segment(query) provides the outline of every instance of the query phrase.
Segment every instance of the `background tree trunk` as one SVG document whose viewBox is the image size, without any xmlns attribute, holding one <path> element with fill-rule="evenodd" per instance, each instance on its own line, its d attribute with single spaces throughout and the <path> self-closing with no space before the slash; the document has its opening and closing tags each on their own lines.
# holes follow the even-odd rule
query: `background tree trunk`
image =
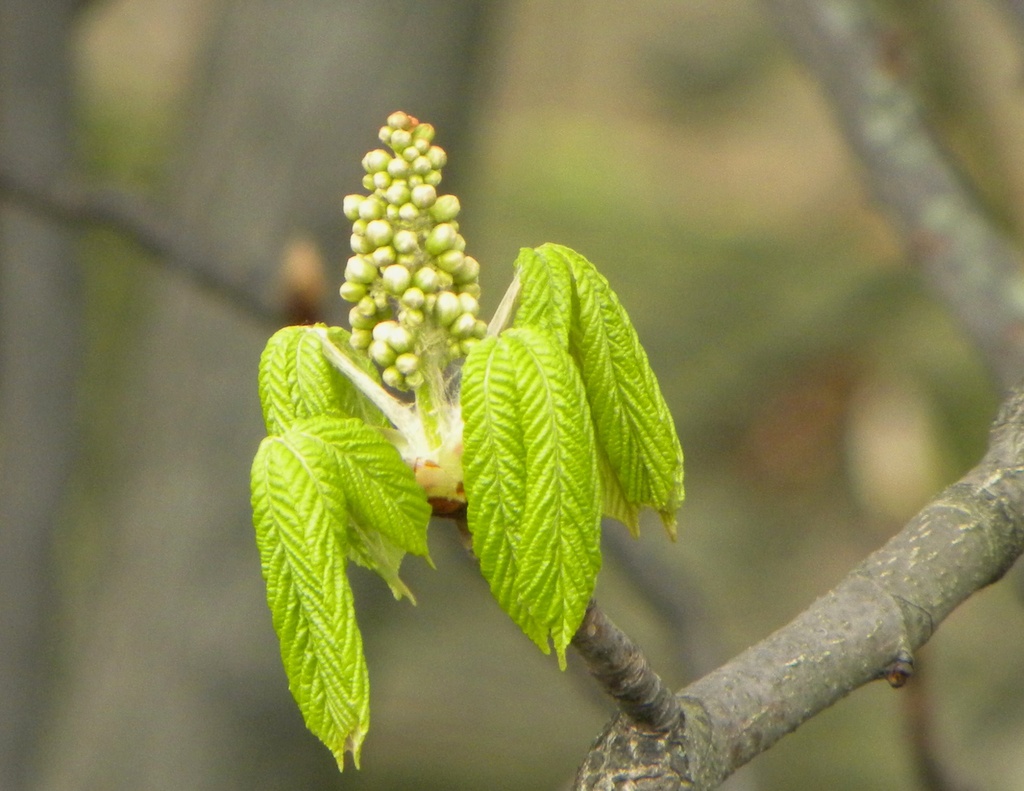
<svg viewBox="0 0 1024 791">
<path fill-rule="evenodd" d="M 56 618 L 53 566 L 54 540 L 74 451 L 76 390 L 81 331 L 80 277 L 75 258 L 74 233 L 0 201 L 0 457 L 0 701 L 0 787 L 14 791 L 25 788 L 31 774 L 36 739 L 50 709 L 53 668 L 50 649 Z M 65 0 L 6 0 L 0 4 L 0 162 L 13 171 L 53 179 L 66 176 L 71 165 L 71 91 L 69 55 L 70 30 L 76 3 Z"/>
</svg>

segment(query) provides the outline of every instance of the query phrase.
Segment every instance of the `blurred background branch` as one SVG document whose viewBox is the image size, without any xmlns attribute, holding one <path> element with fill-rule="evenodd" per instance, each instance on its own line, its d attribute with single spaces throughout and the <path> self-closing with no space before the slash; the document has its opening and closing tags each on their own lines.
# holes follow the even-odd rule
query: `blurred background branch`
<svg viewBox="0 0 1024 791">
<path fill-rule="evenodd" d="M 897 225 L 910 255 L 920 263 L 924 276 L 963 324 L 1004 388 L 1013 385 L 1024 375 L 1024 302 L 1013 295 L 1024 293 L 1024 271 L 1019 250 L 984 211 L 978 195 L 939 147 L 906 80 L 899 42 L 887 37 L 864 3 L 853 0 L 764 0 L 772 16 L 826 93 L 849 145 L 856 154 L 877 200 Z"/>
</svg>

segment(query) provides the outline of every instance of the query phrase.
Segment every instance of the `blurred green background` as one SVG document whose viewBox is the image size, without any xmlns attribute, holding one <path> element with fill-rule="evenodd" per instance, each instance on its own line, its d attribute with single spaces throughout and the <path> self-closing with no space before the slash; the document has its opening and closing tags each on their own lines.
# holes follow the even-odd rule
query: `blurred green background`
<svg viewBox="0 0 1024 791">
<path fill-rule="evenodd" d="M 81 169 L 91 178 L 149 191 L 175 208 L 236 271 L 260 270 L 267 290 L 294 240 L 314 243 L 325 266 L 327 315 L 343 316 L 335 291 L 347 252 L 341 196 L 359 190 L 358 153 L 372 148 L 387 111 L 400 108 L 435 123 L 451 164 L 445 184 L 463 200 L 462 231 L 482 266 L 485 314 L 501 299 L 518 248 L 555 240 L 580 250 L 603 270 L 633 318 L 672 408 L 687 459 L 687 497 L 674 546 L 651 519 L 639 543 L 611 538 L 597 596 L 613 619 L 643 645 L 664 678 L 678 687 L 789 621 L 979 458 L 999 395 L 952 320 L 923 287 L 891 229 L 874 208 L 816 85 L 792 58 L 761 8 L 749 0 L 415 4 L 421 14 L 471 15 L 463 27 L 442 19 L 432 48 L 469 47 L 456 75 L 413 85 L 387 67 L 388 46 L 415 60 L 425 32 L 413 13 L 356 2 L 241 3 L 224 0 L 111 0 L 87 4 L 74 30 L 75 146 Z M 360 770 L 337 775 L 331 755 L 306 733 L 287 693 L 267 610 L 247 513 L 247 467 L 261 430 L 253 373 L 270 325 L 202 294 L 109 230 L 83 235 L 84 371 L 78 399 L 79 455 L 57 542 L 58 618 L 43 748 L 34 763 L 37 789 L 508 789 L 563 788 L 610 713 L 575 666 L 564 675 L 500 614 L 445 521 L 431 528 L 436 571 L 409 560 L 404 573 L 420 604 L 394 603 L 378 579 L 352 571 L 373 685 L 372 723 Z M 1024 790 L 1024 610 L 1018 575 L 976 596 L 950 618 L 921 654 L 913 691 L 872 684 L 810 722 L 730 781 L 734 788 L 922 789 L 907 734 L 926 728 L 937 756 L 966 789 Z M 895 0 L 880 5 L 936 129 L 1002 225 L 1017 234 L 1024 219 L 1024 49 L 995 3 Z M 639 590 L 634 568 L 699 602 L 695 645 L 684 645 Z M 391 20 L 374 35 L 374 13 Z"/>
</svg>

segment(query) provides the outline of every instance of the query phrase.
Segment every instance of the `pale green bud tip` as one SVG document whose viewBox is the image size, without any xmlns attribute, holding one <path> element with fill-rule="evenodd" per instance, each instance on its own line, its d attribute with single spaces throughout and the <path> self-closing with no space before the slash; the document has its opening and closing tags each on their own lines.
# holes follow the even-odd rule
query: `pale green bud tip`
<svg viewBox="0 0 1024 791">
<path fill-rule="evenodd" d="M 387 125 L 393 130 L 401 129 L 408 130 L 415 125 L 415 120 L 406 113 L 402 111 L 397 111 L 390 114 L 387 119 Z"/>
<path fill-rule="evenodd" d="M 378 270 L 375 266 L 360 255 L 356 255 L 349 258 L 346 264 L 344 275 L 346 280 L 359 284 L 370 284 L 376 279 Z"/>
<path fill-rule="evenodd" d="M 373 339 L 376 341 L 388 341 L 392 332 L 398 328 L 398 323 L 392 320 L 389 320 L 378 323 L 373 329 Z"/>
<path fill-rule="evenodd" d="M 452 249 L 444 252 L 437 257 L 437 265 L 441 270 L 450 274 L 455 272 L 462 264 L 465 256 L 461 251 Z"/>
<path fill-rule="evenodd" d="M 366 350 L 372 342 L 372 333 L 367 329 L 354 329 L 350 337 L 349 342 L 353 349 L 362 350 Z"/>
<path fill-rule="evenodd" d="M 426 251 L 433 256 L 437 256 L 444 252 L 453 248 L 457 247 L 456 241 L 458 236 L 456 229 L 450 224 L 444 223 L 434 227 L 430 232 L 425 242 L 424 246 Z"/>
<path fill-rule="evenodd" d="M 435 315 L 439 323 L 443 326 L 449 326 L 454 322 L 461 312 L 461 308 L 458 297 L 453 293 L 449 291 L 443 291 L 438 294 L 434 307 Z"/>
<path fill-rule="evenodd" d="M 396 358 L 394 364 L 400 373 L 407 377 L 411 374 L 418 370 L 419 364 L 419 357 L 411 353 L 403 353 Z"/>
<path fill-rule="evenodd" d="M 393 236 L 394 232 L 391 225 L 388 221 L 381 219 L 376 219 L 368 222 L 365 234 L 368 242 L 372 244 L 375 248 L 389 244 Z"/>
<path fill-rule="evenodd" d="M 436 188 L 428 184 L 420 184 L 412 189 L 411 194 L 411 201 L 418 209 L 427 209 L 433 206 L 437 199 Z"/>
<path fill-rule="evenodd" d="M 374 264 L 379 267 L 385 267 L 396 262 L 396 252 L 393 246 L 388 245 L 386 246 L 378 247 L 371 255 Z"/>
<path fill-rule="evenodd" d="M 477 279 L 479 275 L 480 267 L 479 262 L 474 258 L 470 256 L 464 256 L 460 266 L 453 273 L 454 280 L 461 285 L 474 283 Z"/>
<path fill-rule="evenodd" d="M 393 245 L 399 254 L 407 254 L 414 253 L 418 248 L 417 234 L 413 231 L 406 229 L 396 231 L 393 241 Z"/>
<path fill-rule="evenodd" d="M 386 267 L 382 272 L 382 281 L 386 290 L 397 296 L 402 294 L 411 284 L 412 276 L 407 268 L 399 264 L 393 264 Z"/>
<path fill-rule="evenodd" d="M 395 182 L 388 187 L 384 195 L 387 201 L 394 206 L 400 207 L 404 204 L 409 202 L 411 195 L 410 190 L 406 184 L 401 182 Z"/>
<path fill-rule="evenodd" d="M 415 286 L 422 290 L 425 294 L 429 294 L 438 290 L 439 284 L 438 273 L 433 269 L 425 267 L 416 271 L 413 280 Z"/>
<path fill-rule="evenodd" d="M 474 316 L 467 313 L 463 313 L 453 323 L 450 330 L 453 336 L 463 339 L 468 337 L 472 334 L 476 324 L 476 320 Z"/>
<path fill-rule="evenodd" d="M 362 161 L 363 168 L 368 174 L 372 174 L 387 170 L 392 158 L 387 152 L 382 149 L 376 149 L 367 153 L 364 157 Z"/>
<path fill-rule="evenodd" d="M 389 386 L 398 389 L 404 389 L 406 383 L 405 378 L 395 366 L 391 365 L 382 372 L 382 380 Z"/>
<path fill-rule="evenodd" d="M 423 292 L 420 288 L 414 286 L 406 289 L 400 298 L 401 303 L 407 308 L 417 310 L 423 306 L 425 300 L 425 296 Z"/>
<path fill-rule="evenodd" d="M 352 194 L 344 196 L 343 203 L 343 213 L 346 218 L 353 221 L 359 218 L 360 205 L 366 200 L 366 196 L 358 194 Z"/>
<path fill-rule="evenodd" d="M 351 281 L 345 281 L 341 286 L 339 292 L 341 297 L 348 302 L 357 302 L 367 295 L 366 285 Z"/>
<path fill-rule="evenodd" d="M 409 352 L 413 349 L 414 339 L 413 334 L 405 327 L 399 324 L 392 330 L 388 336 L 387 341 L 391 347 L 398 353 L 404 353 Z"/>
<path fill-rule="evenodd" d="M 377 220 L 383 217 L 385 212 L 385 204 L 374 196 L 370 196 L 361 202 L 358 208 L 358 219 L 365 221 Z M 349 218 L 354 220 L 357 218 L 351 217 Z"/>
<path fill-rule="evenodd" d="M 441 223 L 445 222 L 449 222 L 455 219 L 459 213 L 461 207 L 459 200 L 455 195 L 444 195 L 437 198 L 430 211 L 431 217 L 436 221 Z"/>
<path fill-rule="evenodd" d="M 431 146 L 426 155 L 432 166 L 436 171 L 441 169 L 447 164 L 447 154 L 440 146 Z"/>
<path fill-rule="evenodd" d="M 377 340 L 373 340 L 369 346 L 369 353 L 374 362 L 383 367 L 391 366 L 395 361 L 397 356 L 394 349 L 385 341 Z"/>
<path fill-rule="evenodd" d="M 390 144 L 394 150 L 402 150 L 410 145 L 412 141 L 411 133 L 405 129 L 396 129 L 392 132 Z"/>
<path fill-rule="evenodd" d="M 411 171 L 410 164 L 402 158 L 391 159 L 387 166 L 387 173 L 394 179 L 404 179 L 408 177 Z"/>
<path fill-rule="evenodd" d="M 479 309 L 479 304 L 476 298 L 468 294 L 463 293 L 458 296 L 460 306 L 464 314 L 468 314 L 474 317 L 478 315 Z"/>
</svg>

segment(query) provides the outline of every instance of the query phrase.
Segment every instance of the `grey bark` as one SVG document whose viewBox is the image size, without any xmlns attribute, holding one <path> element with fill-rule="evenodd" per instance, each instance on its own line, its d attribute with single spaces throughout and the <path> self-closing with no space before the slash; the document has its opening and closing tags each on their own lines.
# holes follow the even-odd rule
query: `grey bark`
<svg viewBox="0 0 1024 791">
<path fill-rule="evenodd" d="M 27 787 L 33 770 L 38 735 L 46 720 L 53 689 L 53 665 L 50 651 L 56 617 L 53 565 L 54 543 L 74 451 L 75 401 L 81 331 L 80 277 L 75 262 L 74 234 L 5 203 L 0 203 L 0 451 L 0 702 L 0 787 L 14 791 Z M 71 87 L 68 42 L 75 2 L 36 0 L 7 0 L 0 4 L 0 161 L 23 173 L 63 179 L 71 166 Z"/>
<path fill-rule="evenodd" d="M 895 682 L 910 670 L 913 652 L 927 641 L 949 613 L 979 589 L 1000 579 L 1024 551 L 1024 389 L 1018 389 L 1004 404 L 992 428 L 988 453 L 975 468 L 928 505 L 897 535 L 852 571 L 841 583 L 786 626 L 679 693 L 683 717 L 677 727 L 667 732 L 642 730 L 621 714 L 596 741 L 577 778 L 577 788 L 654 790 L 714 789 L 724 778 L 810 718 L 864 684 L 890 675 Z"/>
<path fill-rule="evenodd" d="M 901 80 L 886 54 L 885 43 L 866 4 L 849 0 L 764 0 L 767 8 L 795 51 L 822 86 L 847 141 L 859 161 L 878 204 L 891 217 L 923 275 L 938 296 L 957 317 L 1002 386 L 1008 389 L 1024 374 L 1024 303 L 1012 296 L 1024 290 L 1024 268 L 1019 250 L 982 210 L 978 200 L 929 130 L 915 96 Z"/>
</svg>

